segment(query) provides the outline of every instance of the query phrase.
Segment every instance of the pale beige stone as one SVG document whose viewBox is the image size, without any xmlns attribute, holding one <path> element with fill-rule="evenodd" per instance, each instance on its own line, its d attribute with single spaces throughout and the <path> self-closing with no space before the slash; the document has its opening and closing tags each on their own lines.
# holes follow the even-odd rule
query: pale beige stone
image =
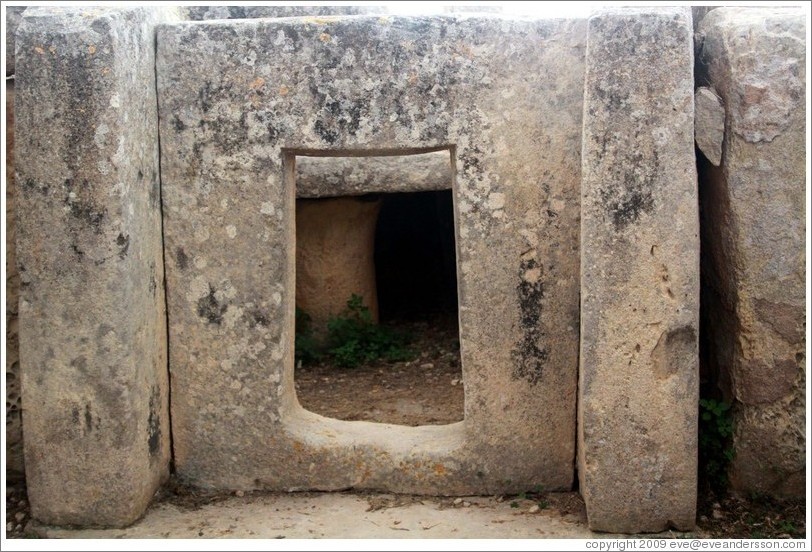
<svg viewBox="0 0 812 552">
<path fill-rule="evenodd" d="M 701 87 L 696 90 L 695 97 L 695 138 L 697 145 L 702 152 L 713 165 L 717 166 L 721 163 L 722 145 L 724 134 L 725 112 L 723 104 L 717 94 L 707 87 Z"/>
<path fill-rule="evenodd" d="M 571 488 L 573 474 L 578 328 L 578 235 L 580 158 L 585 20 L 532 21 L 488 18 L 341 17 L 184 23 L 159 29 L 157 65 L 161 129 L 175 464 L 179 477 L 196 485 L 228 489 L 342 489 L 347 487 L 442 495 Z M 453 165 L 465 421 L 445 426 L 405 427 L 328 419 L 303 410 L 294 396 L 293 366 L 295 157 L 432 153 L 443 150 Z M 396 183 L 391 191 L 415 191 Z"/>
<path fill-rule="evenodd" d="M 310 316 L 314 335 L 323 339 L 326 334 L 328 321 L 342 313 L 347 308 L 347 302 L 353 294 L 362 297 L 364 306 L 368 307 L 374 322 L 378 321 L 378 306 L 374 252 L 375 230 L 381 206 L 381 199 L 365 200 L 350 198 L 333 198 L 317 200 L 296 200 L 296 305 Z"/>
<path fill-rule="evenodd" d="M 708 304 L 707 325 L 710 361 L 719 370 L 721 391 L 733 401 L 734 456 L 730 472 L 731 484 L 736 491 L 800 497 L 806 496 L 805 363 L 806 266 L 805 245 L 806 217 L 805 199 L 806 173 L 806 26 L 803 10 L 770 8 L 721 8 L 711 11 L 700 24 L 696 37 L 697 55 L 703 62 L 701 77 L 719 93 L 728 111 L 721 167 L 703 170 L 703 241 Z"/>
<path fill-rule="evenodd" d="M 162 255 L 156 100 L 154 90 L 154 34 L 156 24 L 173 16 L 163 8 L 27 8 L 17 35 L 15 119 L 16 209 L 25 216 L 17 217 L 17 259 L 20 275 L 19 342 L 22 379 L 25 468 L 32 515 L 41 522 L 66 525 L 124 526 L 141 516 L 170 467 L 165 310 Z"/>
<path fill-rule="evenodd" d="M 689 529 L 695 524 L 697 461 L 699 258 L 697 195 L 693 129 L 693 69 L 692 26 L 689 8 L 612 10 L 589 18 L 584 107 L 582 184 L 581 265 L 581 342 L 579 396 L 579 489 L 585 501 L 590 529 L 611 532 L 653 532 L 668 528 Z"/>
</svg>

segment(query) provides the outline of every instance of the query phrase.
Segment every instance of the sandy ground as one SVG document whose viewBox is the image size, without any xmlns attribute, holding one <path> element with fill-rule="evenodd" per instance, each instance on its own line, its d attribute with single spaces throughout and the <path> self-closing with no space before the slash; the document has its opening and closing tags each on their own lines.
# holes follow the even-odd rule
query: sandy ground
<svg viewBox="0 0 812 552">
<path fill-rule="evenodd" d="M 541 509 L 537 500 L 493 497 L 437 498 L 372 494 L 327 493 L 268 494 L 231 496 L 217 502 L 192 508 L 166 502 L 152 506 L 143 519 L 127 529 L 101 530 L 74 530 L 29 524 L 28 532 L 46 538 L 249 538 L 270 539 L 289 538 L 300 539 L 333 538 L 337 539 L 464 538 L 492 539 L 587 538 L 598 536 L 587 529 L 582 504 L 575 493 L 551 493 Z"/>
</svg>

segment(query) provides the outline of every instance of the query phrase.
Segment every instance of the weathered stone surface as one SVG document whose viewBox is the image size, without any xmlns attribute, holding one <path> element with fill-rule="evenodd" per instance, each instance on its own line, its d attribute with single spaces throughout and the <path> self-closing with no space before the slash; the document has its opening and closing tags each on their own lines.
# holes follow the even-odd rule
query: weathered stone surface
<svg viewBox="0 0 812 552">
<path fill-rule="evenodd" d="M 169 454 L 168 397 L 157 133 L 157 118 L 154 82 L 154 31 L 156 23 L 172 16 L 168 9 L 31 8 L 26 11 L 18 33 L 15 112 L 16 197 L 18 210 L 18 263 L 21 281 L 19 320 L 27 485 L 33 516 L 44 523 L 121 526 L 132 522 L 142 514 L 159 484 L 168 474 Z"/>
<path fill-rule="evenodd" d="M 159 28 L 157 60 L 161 130 L 175 461 L 179 477 L 199 485 L 235 489 L 337 489 L 350 487 L 433 494 L 516 492 L 531 488 L 566 489 L 572 485 L 578 330 L 578 230 L 583 68 L 586 22 L 575 20 L 536 21 L 475 18 L 352 18 L 188 22 Z M 454 162 L 462 361 L 466 396 L 465 421 L 453 425 L 411 428 L 327 419 L 303 410 L 296 400 L 293 380 L 294 245 L 294 156 L 428 152 L 448 148 Z M 201 299 L 218 315 L 213 319 L 199 309 Z"/>
<path fill-rule="evenodd" d="M 6 469 L 8 473 L 22 474 L 24 469 L 22 445 L 21 400 L 19 358 L 18 323 L 18 303 L 20 280 L 16 265 L 16 233 L 14 187 L 14 80 L 7 80 L 5 84 L 6 94 L 6 146 L 7 150 L 6 167 L 6 202 L 5 206 L 6 216 L 6 271 L 5 336 L 6 340 L 5 359 L 6 381 L 5 395 L 6 399 Z"/>
<path fill-rule="evenodd" d="M 617 10 L 595 15 L 589 20 L 583 133 L 581 267 L 581 342 L 579 400 L 579 478 L 591 529 L 615 532 L 659 531 L 671 526 L 685 530 L 695 523 L 698 383 L 697 362 L 699 249 L 696 177 L 693 138 L 693 54 L 690 10 L 679 8 Z"/>
<path fill-rule="evenodd" d="M 387 12 L 386 7 L 382 6 L 254 6 L 224 6 L 191 6 L 182 8 L 187 19 L 194 20 L 234 19 L 269 18 L 310 16 L 329 16 L 375 14 L 382 14 Z"/>
<path fill-rule="evenodd" d="M 695 97 L 695 139 L 698 147 L 706 157 L 713 165 L 717 166 L 721 163 L 722 147 L 724 136 L 725 114 L 724 106 L 717 94 L 707 87 L 701 87 L 696 90 Z"/>
<path fill-rule="evenodd" d="M 22 15 L 26 8 L 25 6 L 10 6 L 5 8 L 6 12 L 6 76 L 13 75 L 15 71 L 15 39 L 16 31 L 21 21 Z"/>
<path fill-rule="evenodd" d="M 734 400 L 734 458 L 730 475 L 735 490 L 805 496 L 805 283 L 805 84 L 806 34 L 804 13 L 800 9 L 719 8 L 706 15 L 696 35 L 697 56 L 702 63 L 700 77 L 719 93 L 728 110 L 722 167 L 709 167 L 701 173 L 705 286 L 709 289 L 708 330 L 711 362 L 717 366 L 723 393 Z"/>
<path fill-rule="evenodd" d="M 312 319 L 312 330 L 317 337 L 325 337 L 329 319 L 340 314 L 346 309 L 348 299 L 354 294 L 361 296 L 374 321 L 378 321 L 378 306 L 374 252 L 375 231 L 381 204 L 380 198 L 372 201 L 350 198 L 331 198 L 319 200 L 297 200 L 296 205 L 296 306 L 305 311 Z"/>
<path fill-rule="evenodd" d="M 374 192 L 390 192 L 402 190 L 419 191 L 444 190 L 451 188 L 453 179 L 451 162 L 448 149 L 438 152 L 404 156 L 350 157 L 333 158 L 327 157 L 312 157 L 298 156 L 296 164 L 296 196 L 309 198 L 358 195 Z"/>
</svg>

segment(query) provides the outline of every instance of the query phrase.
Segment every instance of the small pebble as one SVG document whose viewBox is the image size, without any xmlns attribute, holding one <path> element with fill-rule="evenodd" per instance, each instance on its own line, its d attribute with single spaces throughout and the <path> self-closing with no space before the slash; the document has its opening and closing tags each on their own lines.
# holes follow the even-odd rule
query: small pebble
<svg viewBox="0 0 812 552">
<path fill-rule="evenodd" d="M 420 368 L 425 369 L 430 369 L 434 367 L 434 364 L 429 362 L 430 363 L 425 363 L 420 365 Z"/>
<path fill-rule="evenodd" d="M 27 503 L 25 499 L 21 499 L 18 504 L 20 508 L 23 508 L 27 506 Z"/>
<path fill-rule="evenodd" d="M 458 385 L 460 381 L 457 379 L 452 379 L 450 383 L 451 383 L 452 386 L 454 386 Z"/>
<path fill-rule="evenodd" d="M 454 505 L 459 505 L 463 502 L 461 498 L 456 498 L 453 502 Z"/>
<path fill-rule="evenodd" d="M 498 503 L 502 503 L 504 500 L 504 496 L 500 496 L 496 498 L 496 502 Z"/>
<path fill-rule="evenodd" d="M 700 521 L 704 522 L 708 521 L 708 520 L 707 516 L 703 515 L 701 516 L 700 517 Z"/>
<path fill-rule="evenodd" d="M 8 522 L 6 526 L 7 530 L 7 532 L 9 532 L 13 531 L 14 527 L 14 522 Z"/>
<path fill-rule="evenodd" d="M 23 525 L 21 524 L 17 524 L 15 528 L 15 530 L 19 532 L 23 530 Z"/>
<path fill-rule="evenodd" d="M 25 519 L 26 515 L 25 512 L 17 512 L 15 515 L 15 519 L 17 522 L 21 522 Z"/>
<path fill-rule="evenodd" d="M 467 501 L 464 501 L 463 503 L 463 507 L 470 507 L 471 505 L 471 503 Z"/>
<path fill-rule="evenodd" d="M 529 508 L 528 513 L 533 514 L 534 514 L 540 511 L 540 506 L 538 505 L 534 505 Z"/>
<path fill-rule="evenodd" d="M 715 519 L 722 519 L 724 518 L 724 514 L 720 511 L 718 510 L 714 510 L 712 513 L 712 517 Z"/>
<path fill-rule="evenodd" d="M 244 491 L 240 490 L 237 490 L 235 493 L 236 496 L 239 497 L 243 497 L 244 495 Z"/>
</svg>

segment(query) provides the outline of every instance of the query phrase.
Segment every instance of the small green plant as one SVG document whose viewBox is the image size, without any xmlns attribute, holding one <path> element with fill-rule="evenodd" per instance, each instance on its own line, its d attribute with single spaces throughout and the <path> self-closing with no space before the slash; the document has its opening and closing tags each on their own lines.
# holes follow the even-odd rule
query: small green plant
<svg viewBox="0 0 812 552">
<path fill-rule="evenodd" d="M 701 399 L 699 403 L 700 409 L 699 432 L 699 460 L 708 482 L 716 491 L 723 491 L 728 486 L 727 471 L 728 466 L 733 457 L 733 450 L 730 443 L 730 438 L 733 431 L 732 417 L 730 412 L 731 404 L 713 399 Z"/>
<path fill-rule="evenodd" d="M 295 360 L 304 364 L 311 364 L 320 360 L 321 356 L 318 350 L 317 342 L 313 335 L 312 328 L 312 318 L 303 310 L 296 306 L 295 311 Z"/>
<path fill-rule="evenodd" d="M 347 302 L 347 307 L 339 316 L 331 318 L 328 322 L 328 351 L 337 366 L 350 368 L 381 358 L 391 362 L 410 360 L 416 355 L 407 345 L 408 336 L 374 323 L 368 307 L 364 306 L 362 298 L 354 293 Z"/>
</svg>

